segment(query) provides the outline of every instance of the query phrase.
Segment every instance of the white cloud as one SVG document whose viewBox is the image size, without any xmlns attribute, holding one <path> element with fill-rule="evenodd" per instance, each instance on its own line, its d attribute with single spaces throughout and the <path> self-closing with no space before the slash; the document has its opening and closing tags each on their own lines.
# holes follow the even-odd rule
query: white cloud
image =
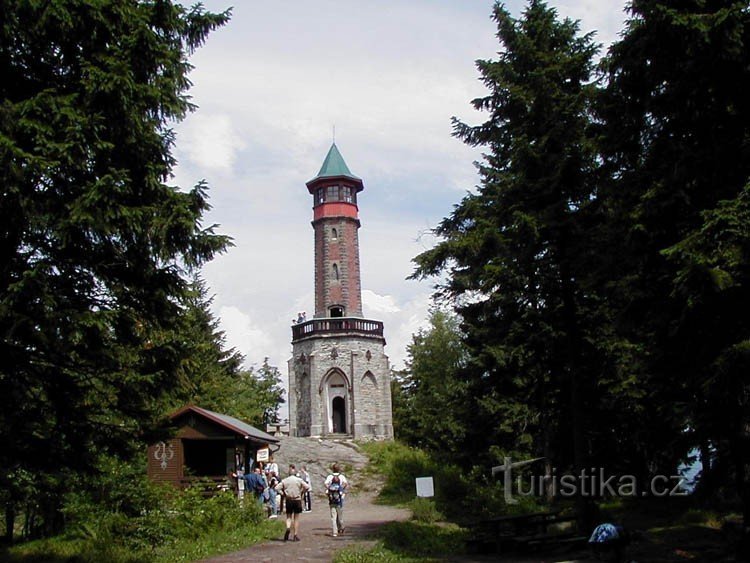
<svg viewBox="0 0 750 563">
<path fill-rule="evenodd" d="M 484 118 L 470 107 L 470 99 L 486 94 L 473 62 L 478 58 L 497 58 L 496 24 L 489 19 L 493 0 L 424 0 L 380 2 L 321 0 L 314 3 L 237 2 L 231 22 L 209 35 L 205 46 L 191 56 L 193 89 L 189 92 L 200 109 L 177 128 L 175 182 L 186 188 L 204 177 L 209 182 L 212 208 L 204 223 L 220 223 L 219 232 L 233 236 L 235 247 L 206 266 L 203 274 L 214 297 L 213 311 L 220 319 L 229 344 L 246 355 L 248 365 L 259 364 L 265 356 L 287 376 L 286 362 L 291 354 L 291 322 L 301 310 L 311 319 L 314 309 L 312 202 L 304 183 L 316 174 L 329 147 L 335 124 L 337 143 L 352 172 L 362 177 L 366 187 L 360 198 L 360 241 L 363 297 L 366 315 L 385 323 L 386 351 L 394 367 L 402 368 L 413 332 L 426 325 L 431 289 L 428 282 L 405 281 L 414 269 L 411 260 L 433 242 L 420 235 L 436 225 L 478 180 L 472 162 L 480 153 L 451 137 L 450 117 L 455 115 L 471 124 Z M 611 41 L 621 26 L 623 0 L 551 0 L 562 15 L 582 20 L 581 31 L 600 29 L 597 41 Z M 228 6 L 227 0 L 206 0 L 207 9 L 220 12 Z M 509 9 L 518 16 L 526 2 L 508 0 Z"/>
<path fill-rule="evenodd" d="M 393 297 L 389 295 L 380 295 L 368 289 L 364 289 L 362 292 L 362 300 L 365 317 L 372 318 L 379 314 L 388 313 L 397 313 L 401 309 L 397 306 Z"/>
<path fill-rule="evenodd" d="M 225 333 L 226 343 L 227 348 L 234 348 L 252 361 L 258 362 L 258 350 L 268 350 L 271 344 L 271 340 L 262 327 L 255 325 L 247 313 L 234 306 L 224 306 L 219 309 L 220 327 Z"/>
<path fill-rule="evenodd" d="M 407 346 L 411 343 L 412 335 L 420 329 L 428 325 L 429 306 L 431 302 L 429 292 L 423 292 L 416 295 L 401 305 L 397 313 L 381 316 L 384 323 L 384 331 L 387 341 L 386 352 L 389 357 L 392 368 L 397 369 L 404 369 L 407 356 Z"/>
<path fill-rule="evenodd" d="M 232 170 L 238 151 L 245 147 L 242 137 L 238 135 L 233 126 L 229 115 L 223 114 L 210 114 L 202 112 L 190 116 L 179 128 L 180 143 L 181 151 L 189 161 L 189 165 L 199 169 L 228 173 Z"/>
<path fill-rule="evenodd" d="M 591 31 L 595 31 L 594 41 L 603 44 L 604 48 L 602 54 L 610 44 L 618 39 L 618 34 L 623 28 L 626 15 L 624 11 L 627 0 L 558 0 L 550 4 L 557 7 L 559 14 L 564 17 L 568 17 L 574 20 L 580 20 L 580 33 L 587 33 Z"/>
</svg>

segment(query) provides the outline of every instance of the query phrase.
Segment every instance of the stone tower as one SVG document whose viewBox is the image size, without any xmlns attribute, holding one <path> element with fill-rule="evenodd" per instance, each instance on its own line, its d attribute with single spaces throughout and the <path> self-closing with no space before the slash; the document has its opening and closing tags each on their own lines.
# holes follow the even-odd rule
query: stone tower
<svg viewBox="0 0 750 563">
<path fill-rule="evenodd" d="M 356 438 L 389 438 L 393 437 L 389 362 L 384 350 L 383 322 L 363 318 L 361 290 L 358 231 L 360 224 L 358 213 L 357 196 L 364 188 L 362 180 L 351 173 L 334 142 L 331 147 L 317 176 L 305 184 L 313 198 L 313 218 L 315 262 L 315 318 L 293 325 L 292 330 L 292 357 L 289 361 L 289 409 L 291 434 L 298 436 L 348 435 Z"/>
</svg>

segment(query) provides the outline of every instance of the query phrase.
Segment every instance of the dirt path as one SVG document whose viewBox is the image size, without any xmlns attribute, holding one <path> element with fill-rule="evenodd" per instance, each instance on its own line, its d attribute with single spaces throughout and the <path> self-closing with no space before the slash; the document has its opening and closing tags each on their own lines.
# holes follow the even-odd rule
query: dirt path
<svg viewBox="0 0 750 563">
<path fill-rule="evenodd" d="M 326 501 L 317 498 L 311 513 L 301 514 L 299 542 L 290 541 L 284 542 L 283 537 L 236 552 L 205 560 L 205 563 L 273 562 L 290 563 L 294 561 L 331 561 L 335 552 L 354 543 L 366 546 L 373 545 L 373 541 L 368 539 L 378 527 L 389 521 L 404 520 L 410 515 L 408 510 L 373 504 L 373 493 L 366 492 L 347 496 L 345 518 L 346 533 L 337 537 L 332 537 L 330 514 Z"/>
</svg>

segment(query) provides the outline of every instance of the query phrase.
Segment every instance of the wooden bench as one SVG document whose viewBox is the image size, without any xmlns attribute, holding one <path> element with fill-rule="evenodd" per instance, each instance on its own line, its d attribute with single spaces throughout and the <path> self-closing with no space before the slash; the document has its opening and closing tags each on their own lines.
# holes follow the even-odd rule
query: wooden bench
<svg viewBox="0 0 750 563">
<path fill-rule="evenodd" d="M 274 436 L 280 435 L 285 436 L 289 436 L 289 424 L 285 422 L 286 423 L 266 423 L 266 432 L 271 435 Z"/>
<path fill-rule="evenodd" d="M 576 517 L 572 515 L 562 515 L 557 511 L 504 516 L 482 520 L 475 525 L 468 547 L 479 552 L 484 553 L 526 550 L 544 547 L 568 544 L 572 545 L 586 539 L 571 532 L 562 532 L 550 533 L 550 526 L 557 524 L 575 521 Z"/>
</svg>

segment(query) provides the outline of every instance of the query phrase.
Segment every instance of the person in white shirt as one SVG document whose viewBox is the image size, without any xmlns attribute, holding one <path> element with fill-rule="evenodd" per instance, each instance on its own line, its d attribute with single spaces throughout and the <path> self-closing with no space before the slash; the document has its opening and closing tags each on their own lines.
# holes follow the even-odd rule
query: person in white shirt
<svg viewBox="0 0 750 563">
<path fill-rule="evenodd" d="M 295 466 L 290 464 L 289 476 L 282 480 L 276 487 L 276 491 L 284 494 L 286 499 L 286 528 L 284 541 L 288 540 L 291 532 L 293 531 L 293 541 L 301 541 L 298 535 L 299 519 L 299 515 L 302 511 L 302 494 L 310 488 L 302 479 L 297 476 Z"/>
<path fill-rule="evenodd" d="M 276 474 L 277 476 L 280 475 L 278 464 L 275 462 L 273 457 L 271 454 L 267 463 L 264 468 L 265 472 L 270 474 L 272 472 Z"/>
</svg>

